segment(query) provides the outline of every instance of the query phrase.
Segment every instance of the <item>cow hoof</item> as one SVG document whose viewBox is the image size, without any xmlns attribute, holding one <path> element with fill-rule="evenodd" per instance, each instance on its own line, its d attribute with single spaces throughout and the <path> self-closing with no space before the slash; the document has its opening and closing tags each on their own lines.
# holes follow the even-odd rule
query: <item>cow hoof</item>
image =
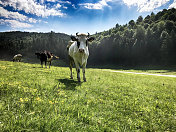
<svg viewBox="0 0 176 132">
<path fill-rule="evenodd" d="M 81 81 L 78 77 L 78 82 L 82 82 Z"/>
<path fill-rule="evenodd" d="M 86 82 L 86 79 L 84 79 L 84 82 Z"/>
</svg>

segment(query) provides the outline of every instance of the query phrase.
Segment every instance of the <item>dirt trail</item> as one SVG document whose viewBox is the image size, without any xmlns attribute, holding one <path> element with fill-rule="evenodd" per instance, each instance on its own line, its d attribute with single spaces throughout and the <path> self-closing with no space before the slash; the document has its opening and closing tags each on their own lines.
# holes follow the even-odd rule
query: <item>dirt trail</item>
<svg viewBox="0 0 176 132">
<path fill-rule="evenodd" d="M 159 74 L 145 73 L 131 72 L 121 71 L 107 70 L 102 70 L 105 71 L 112 72 L 125 73 L 135 74 L 146 75 L 150 75 L 157 76 L 170 77 L 176 77 L 176 75 L 167 75 Z"/>
</svg>

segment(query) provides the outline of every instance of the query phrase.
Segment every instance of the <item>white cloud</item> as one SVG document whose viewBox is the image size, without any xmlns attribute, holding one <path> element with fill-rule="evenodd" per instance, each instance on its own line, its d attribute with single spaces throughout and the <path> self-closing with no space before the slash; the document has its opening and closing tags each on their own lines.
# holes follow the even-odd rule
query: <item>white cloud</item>
<svg viewBox="0 0 176 132">
<path fill-rule="evenodd" d="M 0 0 L 0 4 L 4 6 L 8 6 L 12 7 L 16 10 L 20 11 L 24 11 L 24 12 L 29 14 L 33 14 L 37 16 L 47 17 L 50 16 L 59 16 L 61 17 L 65 15 L 65 14 L 60 11 L 62 10 L 56 10 L 58 9 L 47 7 L 46 5 L 40 4 L 44 2 L 43 0 L 39 1 L 41 2 L 39 3 L 35 0 L 26 0 L 28 1 L 20 0 Z"/>
<path fill-rule="evenodd" d="M 47 21 L 43 21 L 43 23 L 48 24 L 48 22 Z"/>
<path fill-rule="evenodd" d="M 71 4 L 71 2 L 69 1 L 58 1 L 59 3 L 66 4 Z"/>
<path fill-rule="evenodd" d="M 2 7 L 0 7 L 0 17 L 4 17 L 10 19 L 19 19 L 17 20 L 23 21 L 27 20 L 27 17 L 24 15 L 20 14 L 17 12 L 12 12 L 7 10 Z"/>
<path fill-rule="evenodd" d="M 72 3 L 70 1 L 61 1 L 62 0 L 58 1 L 58 4 L 57 5 L 58 5 L 58 8 L 61 8 L 62 7 L 63 9 L 68 9 L 68 7 L 64 5 L 71 5 Z M 59 5 L 61 5 L 59 6 Z M 74 6 L 72 5 L 72 6 Z M 73 8 L 74 8 L 74 7 Z"/>
<path fill-rule="evenodd" d="M 41 32 L 41 29 L 37 28 L 27 28 L 22 30 L 26 31 L 24 32 Z"/>
<path fill-rule="evenodd" d="M 176 0 L 172 1 L 174 2 L 169 6 L 169 10 L 171 8 L 176 8 Z"/>
<path fill-rule="evenodd" d="M 85 7 L 83 8 L 92 9 L 96 9 L 99 10 L 104 8 L 102 7 L 109 6 L 108 3 L 108 2 L 112 2 L 114 0 L 100 0 L 99 2 L 95 3 L 83 3 L 78 5 Z"/>
<path fill-rule="evenodd" d="M 9 11 L 7 10 L 2 7 L 0 7 L 0 17 L 4 17 L 6 19 L 11 19 L 9 20 L 14 19 L 20 21 L 24 21 L 32 23 L 36 23 L 37 21 L 37 20 L 33 18 L 29 18 L 26 16 L 22 14 L 17 13 L 19 12 L 15 12 Z"/>
<path fill-rule="evenodd" d="M 37 23 L 38 21 L 36 19 L 30 18 L 27 20 L 31 23 Z"/>
<path fill-rule="evenodd" d="M 147 12 L 152 11 L 157 8 L 160 7 L 170 1 L 168 0 L 123 0 L 124 3 L 129 7 L 133 6 L 137 6 L 138 7 L 138 11 L 141 12 Z"/>
<path fill-rule="evenodd" d="M 75 9 L 77 9 L 75 5 L 76 4 L 72 4 L 72 7 Z"/>
<path fill-rule="evenodd" d="M 58 3 L 56 6 L 56 8 L 61 8 L 61 5 Z"/>
<path fill-rule="evenodd" d="M 48 2 L 56 2 L 58 0 L 45 0 Z"/>
<path fill-rule="evenodd" d="M 63 7 L 64 9 L 68 9 L 68 7 L 64 6 Z"/>
<path fill-rule="evenodd" d="M 32 25 L 27 23 L 20 22 L 16 20 L 8 20 L 0 19 L 0 24 L 2 25 L 6 24 L 4 25 L 8 25 L 12 27 L 13 28 L 28 28 L 32 27 Z"/>
<path fill-rule="evenodd" d="M 43 4 L 45 0 L 39 0 L 40 3 Z"/>
</svg>

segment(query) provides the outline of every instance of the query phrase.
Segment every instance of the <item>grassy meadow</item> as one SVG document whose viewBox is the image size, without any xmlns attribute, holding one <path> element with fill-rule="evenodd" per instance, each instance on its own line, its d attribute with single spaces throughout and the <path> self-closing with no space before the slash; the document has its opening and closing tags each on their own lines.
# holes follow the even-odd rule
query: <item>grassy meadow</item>
<svg viewBox="0 0 176 132">
<path fill-rule="evenodd" d="M 86 71 L 87 82 L 78 83 L 76 79 L 76 73 L 74 68 L 74 80 L 69 79 L 70 72 L 68 67 L 57 67 L 51 66 L 51 68 L 41 68 L 40 64 L 31 64 L 20 62 L 21 63 L 16 62 L 0 61 L 0 131 L 64 131 L 72 132 L 83 131 L 176 131 L 176 78 L 151 76 L 143 75 L 138 75 L 108 72 L 101 69 L 95 69 L 87 68 Z M 82 78 L 82 71 L 81 73 L 81 80 Z"/>
</svg>

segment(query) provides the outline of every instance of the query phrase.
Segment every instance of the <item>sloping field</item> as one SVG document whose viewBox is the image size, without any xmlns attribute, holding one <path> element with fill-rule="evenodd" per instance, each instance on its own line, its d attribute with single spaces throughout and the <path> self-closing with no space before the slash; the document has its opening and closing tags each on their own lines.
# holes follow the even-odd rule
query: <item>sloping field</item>
<svg viewBox="0 0 176 132">
<path fill-rule="evenodd" d="M 132 74 L 109 72 L 99 69 L 87 69 L 86 74 L 87 78 L 87 82 L 78 83 L 76 79 L 76 74 L 74 71 L 74 80 L 69 80 L 69 68 L 59 67 L 43 68 L 38 64 L 32 64 L 4 61 L 0 61 L 0 131 L 78 131 L 154 131 L 176 131 L 176 78 L 169 77 L 151 76 L 139 74 Z"/>
</svg>

